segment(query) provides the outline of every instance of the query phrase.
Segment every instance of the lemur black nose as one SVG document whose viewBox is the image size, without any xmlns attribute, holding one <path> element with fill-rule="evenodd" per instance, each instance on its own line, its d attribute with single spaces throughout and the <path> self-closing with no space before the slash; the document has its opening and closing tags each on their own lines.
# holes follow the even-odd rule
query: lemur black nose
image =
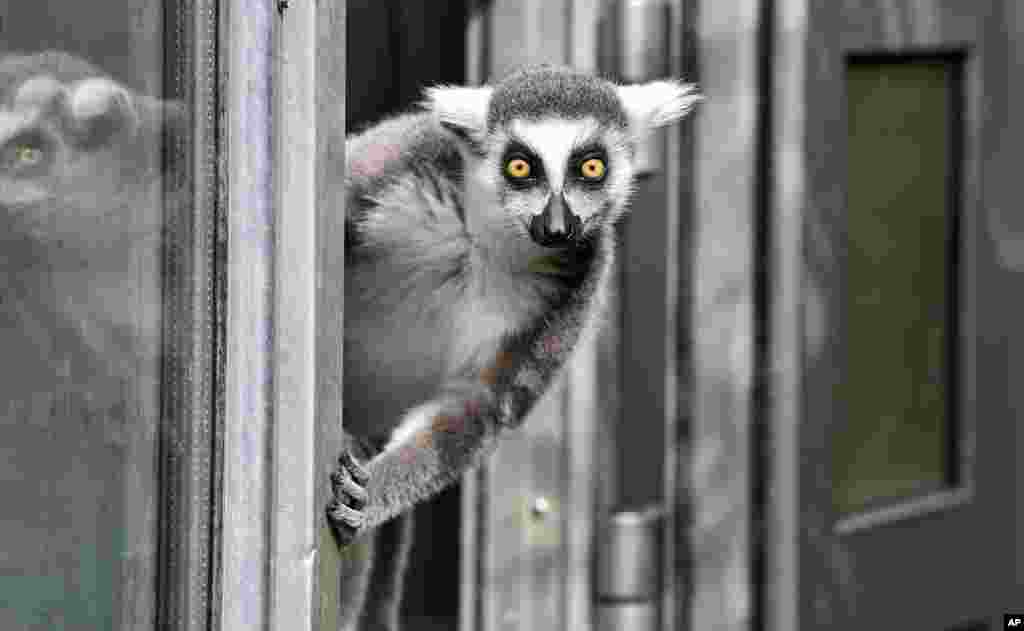
<svg viewBox="0 0 1024 631">
<path fill-rule="evenodd" d="M 560 194 L 552 194 L 544 211 L 540 214 L 533 217 L 530 224 L 530 234 L 534 241 L 543 247 L 556 247 L 568 245 L 574 241 L 580 234 L 582 227 L 581 219 L 573 213 L 566 203 L 564 197 Z"/>
</svg>

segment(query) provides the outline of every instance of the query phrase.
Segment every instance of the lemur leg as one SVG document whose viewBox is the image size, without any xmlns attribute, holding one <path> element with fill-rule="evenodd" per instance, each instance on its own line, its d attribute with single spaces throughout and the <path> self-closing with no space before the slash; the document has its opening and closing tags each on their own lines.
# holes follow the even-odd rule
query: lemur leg
<svg viewBox="0 0 1024 631">
<path fill-rule="evenodd" d="M 369 584 L 370 588 L 363 606 L 358 628 L 361 631 L 398 631 L 400 610 L 403 589 L 403 580 L 413 541 L 414 511 L 410 511 L 382 525 L 376 533 L 374 547 L 374 564 Z"/>
<path fill-rule="evenodd" d="M 357 631 L 357 625 L 369 590 L 370 580 L 374 565 L 376 532 L 369 532 L 358 541 L 343 548 L 341 552 L 342 567 L 340 573 L 339 598 L 339 631 Z"/>
</svg>

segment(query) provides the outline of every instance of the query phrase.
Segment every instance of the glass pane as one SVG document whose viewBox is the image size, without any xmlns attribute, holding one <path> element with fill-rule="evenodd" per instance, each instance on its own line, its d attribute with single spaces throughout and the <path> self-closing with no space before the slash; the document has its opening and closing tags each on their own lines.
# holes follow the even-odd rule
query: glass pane
<svg viewBox="0 0 1024 631">
<path fill-rule="evenodd" d="M 163 246 L 161 236 L 170 179 L 162 146 L 185 127 L 181 105 L 163 99 L 165 8 L 157 0 L 97 0 L 89 2 L 37 0 L 6 3 L 0 20 L 0 336 L 0 496 L 3 500 L 0 542 L 0 630 L 94 630 L 155 628 L 159 499 L 160 382 Z"/>
<path fill-rule="evenodd" d="M 954 282 L 955 248 L 953 147 L 958 69 L 955 60 L 934 58 L 893 61 L 851 61 L 846 70 L 848 125 L 847 239 L 843 325 L 846 371 L 839 394 L 847 410 L 847 426 L 834 437 L 833 481 L 835 507 L 844 514 L 877 503 L 935 490 L 953 482 L 951 354 L 954 340 Z"/>
</svg>

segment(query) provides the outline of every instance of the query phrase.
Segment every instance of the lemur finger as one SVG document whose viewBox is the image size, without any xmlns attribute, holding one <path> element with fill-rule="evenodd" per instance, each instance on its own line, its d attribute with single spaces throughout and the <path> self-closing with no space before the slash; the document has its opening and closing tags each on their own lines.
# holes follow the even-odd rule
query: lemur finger
<svg viewBox="0 0 1024 631">
<path fill-rule="evenodd" d="M 69 112 L 77 132 L 82 135 L 82 141 L 87 144 L 100 145 L 109 142 L 112 136 L 119 133 L 125 133 L 130 136 L 136 132 L 139 123 L 138 116 L 134 109 L 130 95 L 122 86 L 106 78 L 95 77 L 79 81 L 72 85 L 70 95 Z"/>
<path fill-rule="evenodd" d="M 364 513 L 349 507 L 333 498 L 328 504 L 327 509 L 327 516 L 333 522 L 339 523 L 357 530 L 363 527 L 366 518 Z"/>
<path fill-rule="evenodd" d="M 349 499 L 346 503 L 355 509 L 359 510 L 364 507 L 368 498 L 367 491 L 360 485 L 355 482 L 347 471 L 338 470 L 331 473 L 331 479 L 333 491 L 336 498 L 340 498 L 344 497 Z"/>
<path fill-rule="evenodd" d="M 359 485 L 364 485 L 368 482 L 370 475 L 366 468 L 355 460 L 350 451 L 346 449 L 340 455 L 338 461 L 339 465 L 349 471 L 352 476 Z"/>
<path fill-rule="evenodd" d="M 47 108 L 59 100 L 66 97 L 66 91 L 63 84 L 51 76 L 45 75 L 30 78 L 22 83 L 18 88 L 14 98 L 14 106 L 19 107 L 38 107 Z"/>
</svg>

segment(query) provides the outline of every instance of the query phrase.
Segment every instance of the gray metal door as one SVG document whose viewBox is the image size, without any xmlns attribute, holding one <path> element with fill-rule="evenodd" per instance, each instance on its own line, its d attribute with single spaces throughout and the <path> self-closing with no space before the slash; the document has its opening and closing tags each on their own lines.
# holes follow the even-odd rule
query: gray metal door
<svg viewBox="0 0 1024 631">
<path fill-rule="evenodd" d="M 774 10 L 771 237 L 770 317 L 772 402 L 768 513 L 770 527 L 763 574 L 768 581 L 762 602 L 768 629 L 915 629 L 941 631 L 1001 628 L 1002 613 L 1024 608 L 1024 525 L 1020 493 L 1024 391 L 1018 386 L 1024 354 L 1024 228 L 1012 174 L 1024 161 L 1024 127 L 1019 119 L 1024 93 L 1013 73 L 1024 58 L 1024 9 L 1014 0 L 961 3 L 932 0 L 902 3 L 875 1 L 813 3 L 779 0 Z"/>
</svg>

